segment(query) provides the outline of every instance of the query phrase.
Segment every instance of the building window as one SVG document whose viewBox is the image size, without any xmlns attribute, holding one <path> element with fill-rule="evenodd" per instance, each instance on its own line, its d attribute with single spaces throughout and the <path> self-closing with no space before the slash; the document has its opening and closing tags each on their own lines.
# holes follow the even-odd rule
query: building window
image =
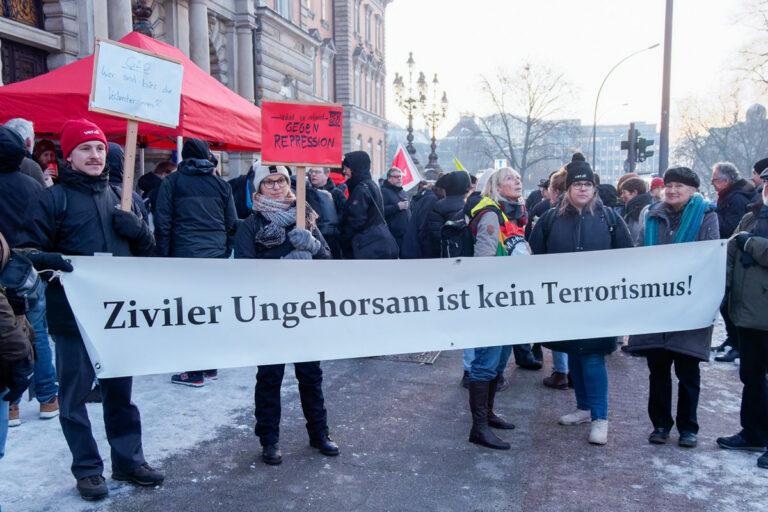
<svg viewBox="0 0 768 512">
<path fill-rule="evenodd" d="M 375 113 L 381 115 L 382 113 L 381 109 L 380 108 L 381 104 L 382 86 L 381 81 L 377 79 L 376 84 Z"/>
<path fill-rule="evenodd" d="M 41 0 L 5 0 L 0 3 L 0 16 L 11 19 L 40 29 L 44 29 L 44 18 Z"/>
<path fill-rule="evenodd" d="M 362 135 L 358 134 L 356 141 L 356 147 L 355 149 L 359 151 L 363 149 L 362 147 L 363 145 L 362 139 Z"/>
<path fill-rule="evenodd" d="M 366 41 L 370 43 L 372 38 L 371 35 L 372 30 L 371 21 L 372 12 L 369 6 L 366 4 L 365 15 L 365 37 Z"/>
<path fill-rule="evenodd" d="M 372 111 L 372 90 L 371 77 L 369 73 L 366 77 L 366 90 L 365 107 L 368 112 Z"/>
<path fill-rule="evenodd" d="M 361 106 L 361 81 L 360 68 L 356 66 L 354 74 L 354 99 L 353 103 L 357 106 Z"/>
<path fill-rule="evenodd" d="M 355 34 L 360 34 L 360 12 L 361 0 L 354 0 L 354 10 L 353 14 L 354 22 L 354 30 Z"/>
<path fill-rule="evenodd" d="M 321 66 L 321 92 L 323 99 L 328 100 L 330 99 L 330 92 L 329 69 L 329 62 L 323 59 Z"/>
<path fill-rule="evenodd" d="M 283 17 L 289 20 L 292 20 L 291 6 L 292 0 L 275 0 L 275 10 Z"/>
</svg>

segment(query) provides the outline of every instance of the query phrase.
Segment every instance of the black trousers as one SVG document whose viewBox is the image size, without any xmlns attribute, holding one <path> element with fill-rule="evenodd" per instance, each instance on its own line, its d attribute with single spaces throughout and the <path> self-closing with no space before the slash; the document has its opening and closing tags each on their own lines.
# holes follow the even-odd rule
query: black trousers
<svg viewBox="0 0 768 512">
<path fill-rule="evenodd" d="M 741 344 L 741 359 L 739 371 L 741 380 L 744 386 L 743 391 L 740 416 L 743 436 L 750 441 L 762 445 L 768 444 L 768 381 L 765 376 L 768 371 L 768 331 L 743 328 L 738 328 Z"/>
<path fill-rule="evenodd" d="M 740 350 L 740 335 L 737 327 L 733 323 L 730 317 L 728 309 L 727 296 L 726 297 L 721 304 L 720 308 L 720 312 L 723 318 L 725 326 L 727 344 L 736 350 Z"/>
<path fill-rule="evenodd" d="M 75 479 L 103 474 L 103 463 L 93 436 L 85 402 L 94 381 L 94 371 L 80 335 L 72 336 L 55 335 L 56 368 L 59 382 L 60 424 L 73 458 L 71 469 Z M 131 402 L 132 377 L 99 379 L 101 390 L 106 434 L 111 450 L 112 468 L 128 472 L 145 463 L 142 446 L 141 423 L 139 409 Z"/>
<path fill-rule="evenodd" d="M 700 390 L 700 382 L 699 359 L 682 354 L 662 349 L 647 352 L 647 362 L 650 373 L 649 377 L 650 387 L 648 405 L 648 413 L 654 428 L 662 428 L 670 431 L 675 423 L 672 417 L 672 390 L 671 369 L 673 365 L 678 381 L 678 399 L 676 420 L 678 431 L 682 433 L 698 433 L 697 412 Z"/>
<path fill-rule="evenodd" d="M 258 366 L 255 390 L 255 412 L 256 422 L 255 433 L 259 438 L 262 446 L 278 443 L 279 437 L 279 427 L 281 415 L 280 391 L 285 369 L 285 364 Z M 327 418 L 322 389 L 322 371 L 319 362 L 306 362 L 294 364 L 302 408 L 306 422 L 306 426 L 310 439 L 315 439 L 321 435 L 328 433 Z"/>
</svg>

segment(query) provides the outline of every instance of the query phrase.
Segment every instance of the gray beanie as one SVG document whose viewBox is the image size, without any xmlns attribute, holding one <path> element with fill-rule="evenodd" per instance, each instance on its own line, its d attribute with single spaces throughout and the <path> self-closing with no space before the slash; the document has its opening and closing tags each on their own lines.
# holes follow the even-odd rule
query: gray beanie
<svg viewBox="0 0 768 512">
<path fill-rule="evenodd" d="M 257 192 L 259 191 L 261 182 L 268 176 L 273 175 L 279 175 L 284 176 L 290 183 L 290 175 L 286 167 L 280 166 L 273 167 L 270 171 L 270 167 L 262 165 L 255 169 L 254 180 L 254 191 Z"/>
</svg>

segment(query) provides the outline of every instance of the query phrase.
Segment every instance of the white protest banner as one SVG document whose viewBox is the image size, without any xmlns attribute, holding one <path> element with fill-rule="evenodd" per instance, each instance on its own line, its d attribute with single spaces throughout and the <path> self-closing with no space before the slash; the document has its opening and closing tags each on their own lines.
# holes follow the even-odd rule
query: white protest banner
<svg viewBox="0 0 768 512">
<path fill-rule="evenodd" d="M 90 110 L 138 121 L 174 128 L 178 126 L 179 120 L 183 73 L 182 63 L 137 48 L 111 41 L 99 40 L 97 43 L 94 62 L 93 81 L 89 105 Z"/>
<path fill-rule="evenodd" d="M 182 371 L 192 368 L 220 368 L 525 343 L 692 329 L 712 325 L 724 292 L 726 251 L 724 240 L 653 247 L 539 256 L 387 261 L 315 261 L 72 257 L 75 272 L 63 276 L 63 283 L 97 374 L 101 378 Z"/>
</svg>

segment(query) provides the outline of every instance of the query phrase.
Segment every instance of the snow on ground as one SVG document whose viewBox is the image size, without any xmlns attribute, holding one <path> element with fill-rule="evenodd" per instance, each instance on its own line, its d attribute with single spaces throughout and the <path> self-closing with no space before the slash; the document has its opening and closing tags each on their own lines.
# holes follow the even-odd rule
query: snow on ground
<svg viewBox="0 0 768 512">
<path fill-rule="evenodd" d="M 201 388 L 171 385 L 168 374 L 134 378 L 133 399 L 141 411 L 145 456 L 150 464 L 162 468 L 162 459 L 192 448 L 201 442 L 215 438 L 220 427 L 233 426 L 252 430 L 253 425 L 237 425 L 240 412 L 253 408 L 253 386 L 255 382 L 255 368 L 221 369 L 218 381 L 209 381 Z M 105 510 L 110 499 L 95 504 L 82 501 L 75 488 L 75 481 L 70 471 L 71 456 L 62 433 L 58 419 L 39 420 L 37 401 L 28 402 L 25 395 L 21 408 L 22 426 L 10 429 L 4 458 L 0 462 L 0 504 L 3 512 L 72 512 Z M 105 474 L 111 497 L 131 491 L 132 485 L 111 480 L 110 453 L 105 434 L 101 404 L 88 404 L 88 411 L 94 434 L 104 461 Z M 287 374 L 283 393 L 296 393 L 296 383 L 293 375 Z"/>
</svg>

